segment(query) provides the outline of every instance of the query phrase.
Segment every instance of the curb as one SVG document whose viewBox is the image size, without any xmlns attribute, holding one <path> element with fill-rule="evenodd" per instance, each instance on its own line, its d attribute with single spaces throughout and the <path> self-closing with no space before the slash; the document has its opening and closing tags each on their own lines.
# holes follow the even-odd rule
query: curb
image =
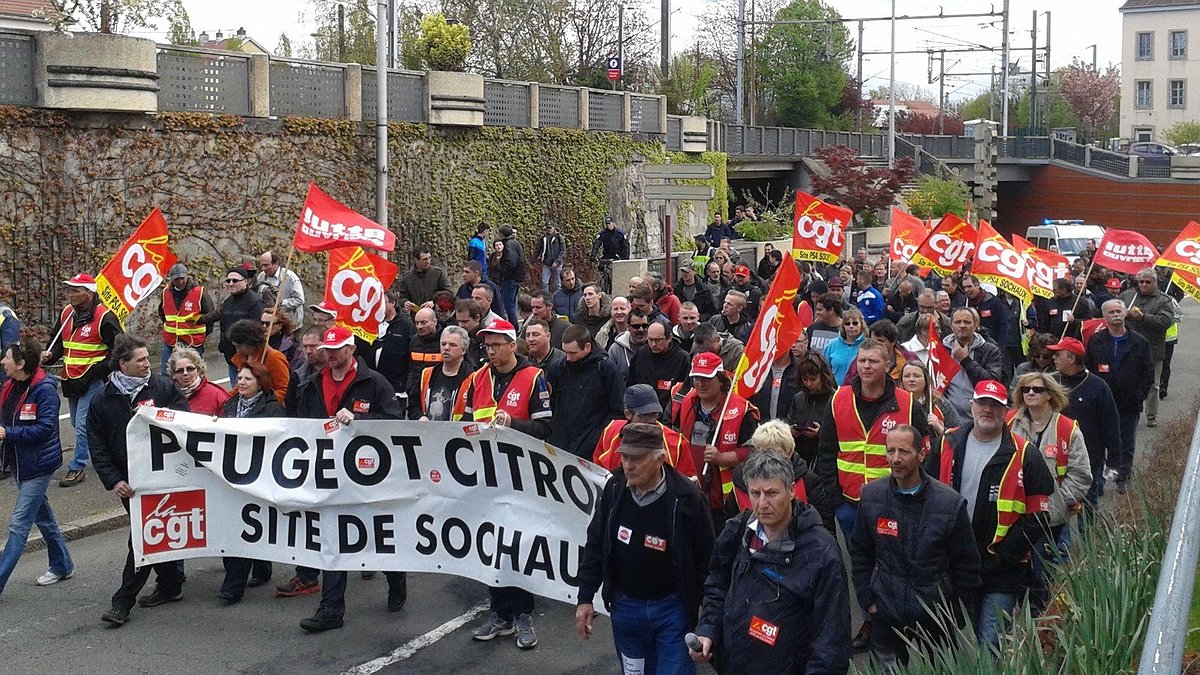
<svg viewBox="0 0 1200 675">
<path fill-rule="evenodd" d="M 115 530 L 123 527 L 128 528 L 128 516 L 123 508 L 118 508 L 96 514 L 59 526 L 66 541 L 74 541 L 89 536 Z M 24 548 L 25 553 L 45 549 L 45 543 L 40 531 L 35 527 Z"/>
</svg>

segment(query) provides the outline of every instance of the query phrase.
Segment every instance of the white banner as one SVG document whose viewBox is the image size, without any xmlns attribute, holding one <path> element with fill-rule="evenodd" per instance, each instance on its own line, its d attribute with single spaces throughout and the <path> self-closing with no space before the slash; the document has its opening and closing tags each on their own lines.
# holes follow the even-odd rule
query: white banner
<svg viewBox="0 0 1200 675">
<path fill-rule="evenodd" d="M 143 407 L 127 427 L 131 484 L 137 492 L 131 502 L 131 526 L 135 560 L 139 566 L 178 559 L 214 556 L 248 557 L 327 570 L 368 570 L 449 573 L 496 586 L 519 586 L 544 597 L 575 603 L 575 582 L 590 517 L 609 474 L 604 469 L 511 429 L 453 422 L 357 421 L 344 427 L 333 421 L 298 419 L 216 419 L 202 415 Z"/>
</svg>

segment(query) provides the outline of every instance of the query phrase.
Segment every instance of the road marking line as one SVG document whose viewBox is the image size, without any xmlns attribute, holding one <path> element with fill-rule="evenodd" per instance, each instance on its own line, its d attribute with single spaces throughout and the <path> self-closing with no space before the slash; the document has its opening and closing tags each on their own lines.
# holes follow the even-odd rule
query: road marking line
<svg viewBox="0 0 1200 675">
<path fill-rule="evenodd" d="M 388 666 L 408 658 L 423 648 L 431 645 L 473 620 L 489 608 L 487 603 L 481 603 L 463 614 L 448 621 L 428 632 L 411 640 L 389 654 L 351 668 L 345 671 L 344 675 L 370 675 Z"/>
<path fill-rule="evenodd" d="M 226 377 L 221 379 L 211 381 L 215 384 L 228 383 L 230 378 Z M 61 421 L 69 418 L 71 413 L 67 412 L 69 413 L 60 414 L 59 419 Z"/>
</svg>

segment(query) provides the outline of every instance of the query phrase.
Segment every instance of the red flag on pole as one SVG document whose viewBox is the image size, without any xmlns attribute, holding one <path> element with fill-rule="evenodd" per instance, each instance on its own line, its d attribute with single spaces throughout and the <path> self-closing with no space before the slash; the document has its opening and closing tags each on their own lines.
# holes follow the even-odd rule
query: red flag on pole
<svg viewBox="0 0 1200 675">
<path fill-rule="evenodd" d="M 1024 305 L 1032 301 L 1032 294 L 1030 290 L 1026 259 L 985 220 L 980 219 L 975 259 L 971 272 L 982 281 L 992 283 L 999 289 L 1007 292 L 1019 298 Z"/>
<path fill-rule="evenodd" d="M 1158 265 L 1184 271 L 1194 276 L 1200 275 L 1200 223 L 1191 220 L 1171 244 L 1165 248 L 1157 262 Z"/>
<path fill-rule="evenodd" d="M 1134 231 L 1114 229 L 1107 229 L 1097 249 L 1092 264 L 1127 273 L 1134 274 L 1143 269 L 1153 266 L 1159 257 L 1159 253 L 1152 243 L 1143 235 Z"/>
<path fill-rule="evenodd" d="M 392 232 L 327 195 L 314 183 L 310 183 L 309 189 L 293 241 L 296 250 L 312 253 L 347 246 L 360 246 L 391 252 L 395 247 L 395 236 Z"/>
<path fill-rule="evenodd" d="M 160 210 L 155 208 L 117 250 L 96 278 L 96 290 L 102 302 L 123 322 L 140 301 L 156 290 L 163 280 L 170 267 L 178 261 L 169 248 L 168 226 Z"/>
<path fill-rule="evenodd" d="M 736 371 L 734 393 L 747 399 L 761 388 L 770 373 L 772 362 L 782 353 L 791 348 L 803 329 L 793 305 L 800 281 L 799 273 L 795 264 L 784 264 L 779 267 L 768 293 L 763 299 L 762 308 L 755 323 Z"/>
<path fill-rule="evenodd" d="M 379 326 L 385 315 L 384 293 L 394 280 L 398 271 L 397 266 L 389 261 L 366 252 L 360 246 L 336 248 L 330 251 L 324 300 L 329 305 L 337 309 L 337 324 L 345 327 L 358 337 L 370 343 L 377 339 Z"/>
<path fill-rule="evenodd" d="M 852 222 L 853 214 L 851 210 L 825 202 L 801 191 L 797 191 L 796 196 L 792 254 L 794 259 L 800 261 L 814 261 L 832 264 L 842 256 L 844 245 L 844 230 Z"/>
<path fill-rule="evenodd" d="M 975 250 L 977 233 L 968 223 L 952 213 L 947 213 L 919 246 L 913 256 L 913 262 L 925 269 L 931 269 L 942 276 L 950 275 L 959 269 Z"/>
<path fill-rule="evenodd" d="M 1068 259 L 1060 254 L 1038 248 L 1031 242 L 1017 234 L 1012 234 L 1013 247 L 1026 259 L 1026 272 L 1032 294 L 1048 298 L 1053 296 L 1053 280 L 1069 275 L 1070 267 Z"/>
<path fill-rule="evenodd" d="M 961 369 L 959 363 L 955 361 L 950 352 L 942 342 L 937 329 L 937 322 L 932 320 L 929 322 L 928 345 L 929 370 L 932 390 L 940 396 L 945 390 L 949 383 Z"/>
<path fill-rule="evenodd" d="M 924 221 L 896 207 L 892 207 L 890 259 L 902 261 L 906 264 L 911 262 L 918 246 L 929 236 L 929 230 Z"/>
</svg>

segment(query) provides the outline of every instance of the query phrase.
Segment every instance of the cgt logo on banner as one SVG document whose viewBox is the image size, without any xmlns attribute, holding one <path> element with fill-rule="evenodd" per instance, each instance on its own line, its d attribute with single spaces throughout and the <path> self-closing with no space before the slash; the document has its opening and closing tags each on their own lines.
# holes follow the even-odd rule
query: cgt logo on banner
<svg viewBox="0 0 1200 675">
<path fill-rule="evenodd" d="M 737 394 L 748 398 L 760 389 L 771 372 L 771 365 L 781 350 L 789 350 L 804 328 L 792 305 L 800 281 L 799 272 L 795 264 L 781 265 L 767 294 L 763 299 L 761 312 L 754 325 L 744 353 L 739 362 L 734 379 Z"/>
<path fill-rule="evenodd" d="M 971 255 L 976 246 L 977 232 L 965 221 L 953 213 L 946 213 L 914 253 L 912 261 L 922 268 L 922 274 L 926 276 L 931 269 L 942 276 L 950 275 L 959 269 Z"/>
<path fill-rule="evenodd" d="M 854 214 L 851 210 L 825 202 L 801 191 L 797 191 L 796 195 L 792 255 L 796 261 L 816 261 L 831 264 L 835 262 L 842 256 L 844 247 L 844 230 L 852 220 Z"/>
<path fill-rule="evenodd" d="M 982 281 L 993 283 L 1000 289 L 1014 295 L 1026 304 L 1032 301 L 1026 258 L 993 229 L 986 220 L 980 220 L 979 225 L 977 248 L 972 273 Z"/>
<path fill-rule="evenodd" d="M 907 264 L 912 261 L 918 247 L 929 235 L 929 230 L 924 221 L 896 207 L 892 207 L 891 232 L 891 259 L 903 261 Z"/>
<path fill-rule="evenodd" d="M 449 422 L 357 421 L 326 434 L 323 420 L 252 418 L 222 420 L 178 411 L 172 419 L 159 419 L 155 408 L 139 408 L 128 427 L 130 482 L 140 497 L 130 502 L 134 557 L 139 566 L 173 560 L 220 555 L 261 559 L 331 570 L 371 569 L 455 574 L 494 586 L 517 586 L 551 599 L 575 603 L 578 568 L 590 518 L 609 475 L 604 469 L 513 430 Z"/>
<path fill-rule="evenodd" d="M 332 249 L 329 254 L 325 295 L 325 302 L 337 309 L 338 325 L 344 326 L 361 339 L 373 344 L 378 335 L 379 326 L 385 315 L 385 289 L 391 286 L 398 272 L 397 266 L 385 259 L 366 252 L 359 246 Z"/>
<path fill-rule="evenodd" d="M 1200 274 L 1200 224 L 1195 221 L 1191 221 L 1168 247 L 1163 252 L 1157 261 L 1157 265 L 1187 272 L 1194 277 Z"/>
<path fill-rule="evenodd" d="M 167 271 L 178 260 L 169 247 L 168 226 L 159 209 L 155 208 L 114 254 L 96 278 L 96 289 L 102 303 L 112 311 L 122 322 L 143 299 L 155 291 L 162 282 Z"/>
<path fill-rule="evenodd" d="M 1047 298 L 1053 297 L 1053 284 L 1054 280 L 1069 274 L 1069 262 L 1065 256 L 1038 248 L 1031 242 L 1015 233 L 1012 236 L 1013 247 L 1025 260 L 1027 278 L 1032 294 Z"/>
</svg>

